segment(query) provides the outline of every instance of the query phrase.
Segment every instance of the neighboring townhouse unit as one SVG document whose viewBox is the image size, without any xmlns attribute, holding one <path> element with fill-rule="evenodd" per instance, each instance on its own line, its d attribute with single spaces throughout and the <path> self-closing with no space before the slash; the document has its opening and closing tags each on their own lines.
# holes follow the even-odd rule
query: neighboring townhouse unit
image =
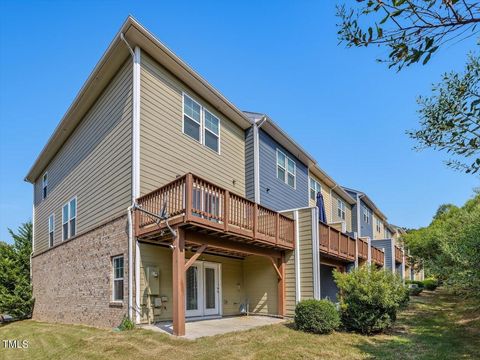
<svg viewBox="0 0 480 360">
<path fill-rule="evenodd" d="M 252 121 L 252 128 L 246 132 L 246 171 L 247 197 L 263 205 L 279 211 L 295 220 L 296 236 L 295 256 L 287 257 L 286 266 L 287 275 L 286 292 L 287 315 L 293 315 L 295 303 L 303 299 L 316 298 L 329 298 L 336 302 L 337 288 L 333 279 L 333 270 L 345 271 L 368 259 L 368 242 L 355 238 L 351 228 L 352 208 L 356 201 L 339 185 L 319 167 L 315 159 L 304 150 L 290 137 L 266 114 L 250 112 L 245 112 Z M 320 222 L 318 205 L 322 208 L 326 216 L 324 220 Z M 323 206 L 317 203 L 317 195 L 322 194 Z M 383 256 L 377 261 L 383 264 Z"/>
<path fill-rule="evenodd" d="M 130 16 L 102 57 L 26 177 L 34 186 L 34 250 L 32 258 L 33 288 L 35 300 L 33 319 L 115 327 L 126 314 L 138 323 L 173 319 L 173 332 L 179 336 L 185 334 L 185 318 L 211 317 L 246 313 L 285 316 L 285 256 L 294 249 L 294 220 L 246 199 L 245 172 L 245 131 L 251 127 L 250 119 L 227 100 Z"/>
<path fill-rule="evenodd" d="M 384 254 L 384 267 L 398 273 L 403 279 L 404 275 L 404 268 L 405 262 L 403 249 L 400 245 L 397 240 L 400 237 L 395 235 L 398 231 L 388 223 L 386 217 L 369 197 L 363 192 L 354 189 L 343 187 L 352 197 L 356 199 L 356 204 L 353 209 L 353 229 L 358 232 L 360 237 L 367 238 L 371 246 L 371 251 L 372 257 L 380 256 L 378 249 L 383 250 Z"/>
</svg>

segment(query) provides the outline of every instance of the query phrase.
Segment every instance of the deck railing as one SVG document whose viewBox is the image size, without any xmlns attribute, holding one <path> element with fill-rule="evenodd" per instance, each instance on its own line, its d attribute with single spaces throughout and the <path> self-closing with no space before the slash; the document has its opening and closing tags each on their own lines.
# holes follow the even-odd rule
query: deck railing
<svg viewBox="0 0 480 360">
<path fill-rule="evenodd" d="M 378 265 L 383 266 L 384 264 L 384 251 L 381 249 L 380 249 L 373 246 L 371 248 L 371 258 L 372 262 Z"/>
<path fill-rule="evenodd" d="M 359 258 L 366 259 L 368 258 L 368 242 L 367 240 L 362 238 L 358 238 L 358 254 Z"/>
<path fill-rule="evenodd" d="M 249 238 L 267 244 L 287 248 L 294 248 L 294 220 L 233 193 L 195 175 L 189 173 L 156 190 L 137 199 L 137 205 L 142 209 L 154 214 L 159 214 L 165 203 L 170 222 L 189 223 L 238 236 Z M 143 211 L 136 211 L 136 235 L 140 236 L 152 233 L 156 228 L 156 218 Z"/>
<path fill-rule="evenodd" d="M 349 261 L 355 261 L 355 239 L 328 225 L 319 221 L 320 251 L 325 253 L 334 257 Z"/>
<path fill-rule="evenodd" d="M 399 263 L 402 263 L 403 261 L 403 253 L 401 249 L 401 248 L 396 245 L 395 246 L 395 261 Z"/>
</svg>

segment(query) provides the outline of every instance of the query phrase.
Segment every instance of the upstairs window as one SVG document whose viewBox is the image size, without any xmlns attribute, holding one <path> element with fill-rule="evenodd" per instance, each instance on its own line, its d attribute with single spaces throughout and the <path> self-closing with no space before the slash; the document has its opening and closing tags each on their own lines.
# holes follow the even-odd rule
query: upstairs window
<svg viewBox="0 0 480 360">
<path fill-rule="evenodd" d="M 183 103 L 183 132 L 194 139 L 201 142 L 201 106 L 189 97 L 184 94 Z"/>
<path fill-rule="evenodd" d="M 212 114 L 212 113 L 184 93 L 183 98 L 183 132 L 190 137 L 214 151 L 218 153 L 220 152 L 220 122 L 219 118 Z"/>
<path fill-rule="evenodd" d="M 310 199 L 312 200 L 316 200 L 316 197 L 319 192 L 321 192 L 321 186 L 319 182 L 312 178 L 310 178 Z"/>
<path fill-rule="evenodd" d="M 379 234 L 381 231 L 381 223 L 380 219 L 376 219 L 376 230 Z"/>
<path fill-rule="evenodd" d="M 77 206 L 77 202 L 76 198 L 72 198 L 68 203 L 63 206 L 62 211 L 62 240 L 66 240 L 76 235 L 76 220 Z"/>
<path fill-rule="evenodd" d="M 46 171 L 42 178 L 42 199 L 45 199 L 47 197 L 48 189 L 48 174 Z"/>
<path fill-rule="evenodd" d="M 293 188 L 295 188 L 296 184 L 296 166 L 295 162 L 284 154 L 284 153 L 277 149 L 277 178 L 281 180 Z"/>
<path fill-rule="evenodd" d="M 112 258 L 113 275 L 113 279 L 112 300 L 115 301 L 123 301 L 124 295 L 124 260 L 123 256 L 116 256 Z"/>
<path fill-rule="evenodd" d="M 337 200 L 337 211 L 338 217 L 345 221 L 346 218 L 346 209 L 345 204 L 342 200 L 338 199 Z"/>
<path fill-rule="evenodd" d="M 214 151 L 219 153 L 219 127 L 220 123 L 219 119 L 212 114 L 208 111 L 204 109 L 205 118 L 204 139 L 205 145 Z"/>
<path fill-rule="evenodd" d="M 51 214 L 49 217 L 48 221 L 48 225 L 49 243 L 49 247 L 52 247 L 54 243 L 54 214 Z"/>
<path fill-rule="evenodd" d="M 370 210 L 364 206 L 363 209 L 363 220 L 366 224 L 370 224 L 371 219 L 370 221 L 371 215 Z"/>
</svg>

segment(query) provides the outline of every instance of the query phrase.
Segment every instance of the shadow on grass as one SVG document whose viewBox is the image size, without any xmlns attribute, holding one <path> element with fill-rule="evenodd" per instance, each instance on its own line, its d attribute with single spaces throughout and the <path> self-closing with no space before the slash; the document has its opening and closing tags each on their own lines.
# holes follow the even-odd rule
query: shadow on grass
<svg viewBox="0 0 480 360">
<path fill-rule="evenodd" d="M 472 321 L 465 321 L 465 319 L 472 318 L 472 313 L 468 311 L 469 304 L 439 289 L 437 293 L 427 292 L 418 297 L 412 297 L 412 303 L 408 309 L 401 313 L 395 326 L 388 334 L 369 337 L 356 346 L 371 358 L 392 359 L 471 359 L 478 358 L 480 343 L 478 332 L 480 323 L 474 316 Z"/>
</svg>

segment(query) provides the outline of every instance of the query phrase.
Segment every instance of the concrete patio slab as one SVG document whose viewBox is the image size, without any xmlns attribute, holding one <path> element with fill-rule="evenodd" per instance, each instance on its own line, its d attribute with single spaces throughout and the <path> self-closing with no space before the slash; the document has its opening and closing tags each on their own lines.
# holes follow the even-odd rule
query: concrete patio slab
<svg viewBox="0 0 480 360">
<path fill-rule="evenodd" d="M 222 317 L 224 318 L 190 321 L 186 321 L 186 335 L 181 338 L 184 338 L 193 340 L 201 337 L 212 336 L 232 332 L 243 331 L 262 326 L 281 323 L 287 321 L 283 319 L 265 316 L 237 316 L 233 317 Z M 171 322 L 160 322 L 149 325 L 142 325 L 142 328 L 150 330 L 162 332 L 173 336 L 172 331 L 173 326 Z"/>
</svg>

